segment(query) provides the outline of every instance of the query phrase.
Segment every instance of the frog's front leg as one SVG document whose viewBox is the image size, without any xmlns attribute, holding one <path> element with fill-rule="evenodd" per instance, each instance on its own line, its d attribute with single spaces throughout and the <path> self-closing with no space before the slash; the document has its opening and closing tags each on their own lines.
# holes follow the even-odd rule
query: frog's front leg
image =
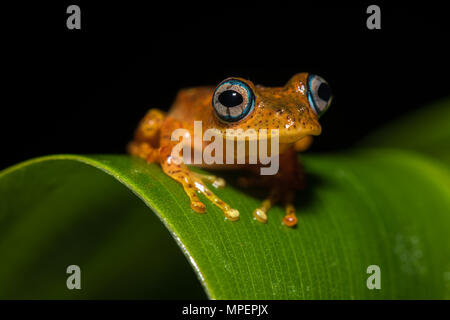
<svg viewBox="0 0 450 320">
<path fill-rule="evenodd" d="M 159 162 L 159 136 L 161 128 L 166 116 L 165 113 L 157 109 L 151 109 L 140 122 L 135 132 L 133 141 L 130 142 L 127 147 L 128 151 L 131 155 L 140 157 L 151 163 Z"/>
<path fill-rule="evenodd" d="M 162 126 L 161 133 L 159 154 L 161 167 L 166 174 L 181 184 L 190 201 L 191 208 L 195 211 L 200 213 L 204 213 L 206 209 L 204 203 L 201 202 L 197 194 L 198 191 L 203 194 L 224 212 L 225 217 L 232 221 L 239 220 L 240 215 L 238 210 L 232 208 L 218 197 L 205 185 L 204 180 L 214 183 L 218 187 L 225 185 L 223 179 L 191 172 L 179 155 L 173 155 L 171 150 L 180 142 L 171 140 L 171 135 L 173 131 L 182 127 L 182 123 L 174 118 L 168 117 Z"/>
<path fill-rule="evenodd" d="M 252 179 L 244 181 L 240 184 L 255 185 L 260 184 L 260 186 L 265 186 L 270 188 L 269 196 L 262 202 L 260 206 L 253 211 L 253 215 L 258 222 L 266 223 L 268 219 L 267 213 L 277 202 L 281 201 L 285 207 L 285 215 L 282 221 L 287 227 L 293 227 L 297 224 L 298 220 L 295 213 L 295 208 L 293 204 L 296 191 L 304 188 L 304 180 L 303 171 L 297 159 L 297 154 L 294 149 L 291 149 L 280 156 L 280 170 L 275 176 L 261 176 L 258 183 L 258 179 Z"/>
</svg>

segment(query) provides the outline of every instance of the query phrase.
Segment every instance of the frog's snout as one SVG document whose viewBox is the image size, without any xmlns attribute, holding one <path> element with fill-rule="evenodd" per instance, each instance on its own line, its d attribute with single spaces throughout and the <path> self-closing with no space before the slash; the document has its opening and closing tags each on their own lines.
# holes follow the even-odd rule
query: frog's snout
<svg viewBox="0 0 450 320">
<path fill-rule="evenodd" d="M 303 106 L 292 106 L 288 109 L 285 116 L 280 118 L 284 120 L 279 124 L 280 136 L 280 143 L 292 143 L 297 141 L 307 136 L 316 136 L 321 134 L 322 129 L 317 117 L 312 111 L 308 110 L 307 106 L 301 105 Z"/>
</svg>

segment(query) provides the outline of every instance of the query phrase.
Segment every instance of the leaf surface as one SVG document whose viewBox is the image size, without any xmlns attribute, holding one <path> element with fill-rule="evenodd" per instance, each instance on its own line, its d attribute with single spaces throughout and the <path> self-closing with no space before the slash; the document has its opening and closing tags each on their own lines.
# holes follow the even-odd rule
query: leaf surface
<svg viewBox="0 0 450 320">
<path fill-rule="evenodd" d="M 380 148 L 342 154 L 305 155 L 302 159 L 307 173 L 308 188 L 296 196 L 296 206 L 299 219 L 298 228 L 291 229 L 281 225 L 284 209 L 276 205 L 269 213 L 269 223 L 261 224 L 252 219 L 252 212 L 262 199 L 254 190 L 239 189 L 230 185 L 214 192 L 242 213 L 240 221 L 232 222 L 224 219 L 222 212 L 204 198 L 207 214 L 198 214 L 190 209 L 189 202 L 180 185 L 166 176 L 158 166 L 124 155 L 57 155 L 33 159 L 0 172 L 0 298 L 94 298 L 125 297 L 143 298 L 180 296 L 191 298 L 202 297 L 199 287 L 167 233 L 154 216 L 153 211 L 179 245 L 210 299 L 431 299 L 450 298 L 450 240 L 450 192 L 448 167 L 430 158 L 411 152 Z M 83 271 L 83 290 L 67 290 L 65 268 L 72 264 L 79 265 Z M 378 265 L 381 270 L 381 290 L 369 290 L 366 285 L 369 265 Z"/>
</svg>

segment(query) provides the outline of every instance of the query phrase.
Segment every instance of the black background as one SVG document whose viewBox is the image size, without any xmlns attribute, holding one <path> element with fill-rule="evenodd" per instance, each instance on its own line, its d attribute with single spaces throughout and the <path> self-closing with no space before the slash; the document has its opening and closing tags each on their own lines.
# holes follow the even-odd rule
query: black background
<svg viewBox="0 0 450 320">
<path fill-rule="evenodd" d="M 228 76 L 239 76 L 267 86 L 282 86 L 293 74 L 305 71 L 319 74 L 330 83 L 335 97 L 331 108 L 321 119 L 323 134 L 316 139 L 312 151 L 324 151 L 342 149 L 353 145 L 359 138 L 385 123 L 430 102 L 449 95 L 449 86 L 447 78 L 449 53 L 444 9 L 427 2 L 418 7 L 408 2 L 396 5 L 376 2 L 381 8 L 381 30 L 368 30 L 366 26 L 366 8 L 371 2 L 355 5 L 307 1 L 242 4 L 238 1 L 197 3 L 189 2 L 118 2 L 56 1 L 52 3 L 18 3 L 12 8 L 2 9 L 3 92 L 1 121 L 2 153 L 0 169 L 35 156 L 57 153 L 123 153 L 137 123 L 149 108 L 168 109 L 178 89 L 191 86 L 216 84 Z M 81 9 L 81 30 L 67 30 L 66 25 L 66 7 L 77 3 Z"/>
</svg>

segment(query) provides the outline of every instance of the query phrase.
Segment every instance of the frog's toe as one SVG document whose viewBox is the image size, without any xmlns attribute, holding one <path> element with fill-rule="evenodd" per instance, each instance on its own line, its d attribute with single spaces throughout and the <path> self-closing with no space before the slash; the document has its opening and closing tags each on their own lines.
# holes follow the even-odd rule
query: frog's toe
<svg viewBox="0 0 450 320">
<path fill-rule="evenodd" d="M 270 209 L 279 199 L 279 193 L 277 188 L 273 188 L 275 189 L 272 189 L 270 194 L 268 198 L 263 201 L 260 206 L 260 207 L 256 208 L 253 212 L 254 219 L 262 223 L 267 223 L 268 219 L 267 213 Z"/>
<path fill-rule="evenodd" d="M 287 204 L 285 208 L 285 215 L 282 221 L 283 221 L 283 224 L 289 227 L 293 227 L 297 225 L 298 220 L 295 213 L 295 209 L 293 205 L 291 204 Z"/>
<path fill-rule="evenodd" d="M 226 186 L 226 182 L 223 178 L 208 174 L 196 173 L 192 172 L 191 174 L 197 178 L 205 182 L 211 183 L 215 188 L 222 188 Z"/>
<path fill-rule="evenodd" d="M 205 204 L 199 201 L 192 201 L 191 204 L 191 208 L 195 211 L 199 213 L 205 213 L 206 209 Z"/>
<path fill-rule="evenodd" d="M 267 223 L 268 217 L 267 218 L 267 214 L 263 209 L 259 208 L 257 208 L 253 211 L 253 215 L 256 220 L 262 223 Z"/>
<path fill-rule="evenodd" d="M 216 188 L 224 188 L 226 186 L 226 182 L 223 178 L 217 177 L 216 178 L 212 183 L 212 185 Z"/>
<path fill-rule="evenodd" d="M 232 221 L 236 221 L 240 219 L 240 214 L 238 210 L 230 208 L 230 209 L 225 210 L 224 213 L 226 218 Z"/>
<path fill-rule="evenodd" d="M 231 208 L 228 204 L 223 201 L 213 193 L 209 190 L 206 189 L 206 192 L 204 192 L 205 196 L 210 200 L 217 206 L 222 210 L 226 218 L 231 221 L 236 221 L 240 219 L 240 214 L 238 210 L 236 209 Z"/>
<path fill-rule="evenodd" d="M 204 195 L 205 197 L 222 210 L 226 218 L 231 221 L 236 221 L 240 219 L 240 214 L 238 210 L 231 208 L 228 204 L 223 201 L 216 195 L 203 183 L 203 179 L 205 175 L 196 173 L 192 174 L 195 182 L 196 189 Z M 217 178 L 220 179 L 224 182 L 224 180 L 220 178 Z M 212 178 L 209 175 L 208 178 Z M 219 185 L 221 181 L 219 180 Z M 215 178 L 217 177 L 212 176 Z M 192 201 L 191 204 L 192 207 Z"/>
</svg>

